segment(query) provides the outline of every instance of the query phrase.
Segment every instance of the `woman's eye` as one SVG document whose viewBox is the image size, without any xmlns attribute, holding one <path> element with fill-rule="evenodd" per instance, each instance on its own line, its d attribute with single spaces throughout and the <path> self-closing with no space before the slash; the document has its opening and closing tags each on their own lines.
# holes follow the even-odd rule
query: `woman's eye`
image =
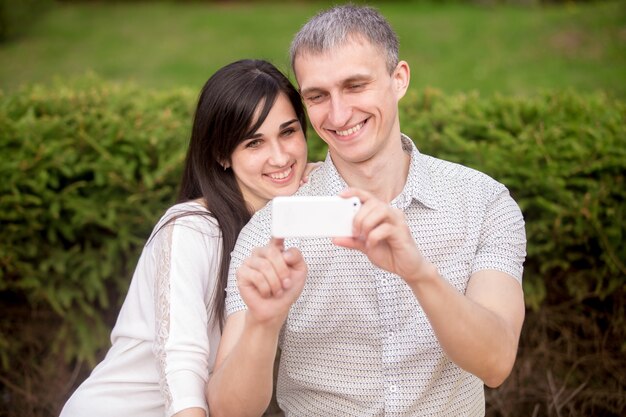
<svg viewBox="0 0 626 417">
<path fill-rule="evenodd" d="M 281 132 L 283 136 L 290 136 L 296 132 L 297 131 L 293 128 L 287 128 Z"/>
<path fill-rule="evenodd" d="M 254 139 L 247 142 L 245 145 L 246 148 L 255 148 L 261 145 L 262 144 L 262 140 L 258 139 Z"/>
</svg>

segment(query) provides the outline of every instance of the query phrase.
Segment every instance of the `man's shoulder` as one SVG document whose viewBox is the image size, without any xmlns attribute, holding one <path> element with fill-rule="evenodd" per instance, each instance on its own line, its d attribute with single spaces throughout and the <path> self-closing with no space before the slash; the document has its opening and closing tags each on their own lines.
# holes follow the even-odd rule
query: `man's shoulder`
<svg viewBox="0 0 626 417">
<path fill-rule="evenodd" d="M 421 154 L 421 157 L 433 181 L 439 185 L 446 185 L 452 187 L 473 187 L 486 189 L 499 188 L 504 186 L 502 184 L 487 174 L 474 168 L 458 163 L 434 157 L 429 155 Z"/>
</svg>

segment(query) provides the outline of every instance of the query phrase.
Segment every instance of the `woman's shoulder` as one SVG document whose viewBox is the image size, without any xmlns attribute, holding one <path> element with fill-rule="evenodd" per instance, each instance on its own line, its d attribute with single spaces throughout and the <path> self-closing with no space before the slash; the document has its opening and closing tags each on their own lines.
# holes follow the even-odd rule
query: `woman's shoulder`
<svg viewBox="0 0 626 417">
<path fill-rule="evenodd" d="M 187 214 L 191 216 L 195 215 L 198 216 L 203 216 L 210 215 L 210 212 L 200 200 L 191 200 L 183 202 L 177 203 L 171 206 L 165 211 L 164 218 L 170 216 L 176 216 L 182 214 Z"/>
<path fill-rule="evenodd" d="M 212 235 L 219 229 L 218 223 L 204 204 L 196 200 L 174 204 L 167 209 L 155 226 L 155 232 L 164 228 L 178 229 L 182 231 L 196 232 L 200 232 L 204 234 L 208 232 Z"/>
</svg>

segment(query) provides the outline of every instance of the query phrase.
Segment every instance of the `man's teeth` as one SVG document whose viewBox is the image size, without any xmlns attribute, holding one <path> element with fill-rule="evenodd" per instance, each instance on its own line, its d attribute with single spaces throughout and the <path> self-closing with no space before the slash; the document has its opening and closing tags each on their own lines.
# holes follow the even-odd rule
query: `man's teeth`
<svg viewBox="0 0 626 417">
<path fill-rule="evenodd" d="M 341 131 L 337 130 L 336 133 L 337 135 L 342 136 L 347 136 L 352 134 L 360 130 L 364 124 L 363 122 L 349 129 Z"/>
<path fill-rule="evenodd" d="M 283 172 L 277 173 L 267 174 L 273 179 L 280 180 L 285 178 L 289 176 L 292 170 L 292 168 L 290 167 Z"/>
</svg>

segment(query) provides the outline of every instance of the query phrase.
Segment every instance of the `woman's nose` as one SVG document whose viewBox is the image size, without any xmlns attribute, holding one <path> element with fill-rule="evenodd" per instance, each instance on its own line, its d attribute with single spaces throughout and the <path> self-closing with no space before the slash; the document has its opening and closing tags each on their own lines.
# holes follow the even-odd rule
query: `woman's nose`
<svg viewBox="0 0 626 417">
<path fill-rule="evenodd" d="M 285 166 L 288 162 L 289 158 L 288 154 L 282 145 L 278 141 L 271 145 L 271 151 L 269 161 L 272 165 L 280 167 Z"/>
</svg>

